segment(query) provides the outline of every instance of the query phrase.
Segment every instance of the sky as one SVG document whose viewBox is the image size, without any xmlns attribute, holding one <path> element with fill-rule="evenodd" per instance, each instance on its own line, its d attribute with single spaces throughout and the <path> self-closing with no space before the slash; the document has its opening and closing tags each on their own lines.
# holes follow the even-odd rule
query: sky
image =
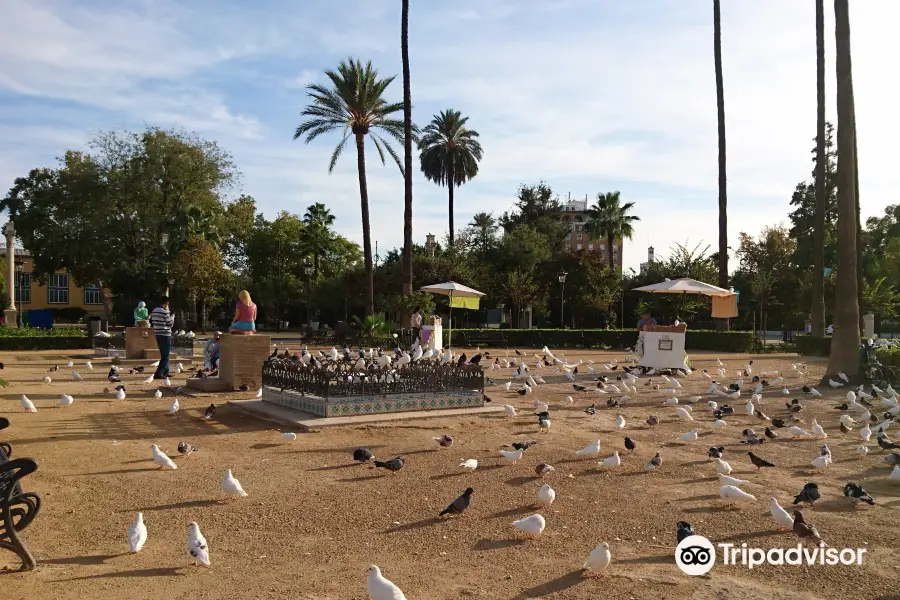
<svg viewBox="0 0 900 600">
<path fill-rule="evenodd" d="M 442 108 L 459 109 L 480 134 L 485 153 L 478 176 L 455 193 L 455 224 L 460 229 L 479 211 L 500 214 L 512 206 L 518 185 L 546 181 L 563 200 L 619 190 L 641 219 L 624 251 L 625 268 L 638 268 L 651 244 L 663 257 L 675 243 L 717 246 L 717 132 L 711 0 L 457 0 L 453 3 L 410 0 L 410 44 L 413 120 L 423 126 Z M 141 129 L 146 125 L 187 128 L 231 151 L 242 174 L 240 192 L 251 194 L 268 218 L 283 210 L 302 214 L 308 204 L 324 202 L 336 216 L 336 231 L 355 241 L 362 242 L 355 155 L 346 152 L 331 175 L 326 167 L 339 135 L 321 137 L 309 145 L 291 139 L 308 100 L 305 88 L 349 56 L 371 61 L 383 76 L 400 75 L 400 0 L 259 0 L 253 3 L 231 0 L 0 0 L 0 190 L 35 167 L 52 166 L 65 149 L 83 149 L 92 136 L 107 129 Z M 789 200 L 796 183 L 811 178 L 811 153 L 816 124 L 814 2 L 797 0 L 722 0 L 723 60 L 727 138 L 729 243 L 736 248 L 739 232 L 757 234 L 765 225 L 788 224 Z M 851 33 L 863 218 L 882 214 L 900 188 L 900 170 L 896 169 L 900 121 L 895 117 L 898 49 L 894 29 L 900 18 L 900 3 L 893 0 L 851 1 Z M 381 165 L 371 145 L 367 157 L 373 236 L 381 252 L 402 245 L 403 180 L 395 164 Z M 413 236 L 421 244 L 428 232 L 443 237 L 447 230 L 447 191 L 425 180 L 416 167 Z M 832 3 L 825 1 L 828 119 L 834 122 L 834 32 Z M 400 76 L 385 92 L 389 100 L 403 100 Z"/>
</svg>

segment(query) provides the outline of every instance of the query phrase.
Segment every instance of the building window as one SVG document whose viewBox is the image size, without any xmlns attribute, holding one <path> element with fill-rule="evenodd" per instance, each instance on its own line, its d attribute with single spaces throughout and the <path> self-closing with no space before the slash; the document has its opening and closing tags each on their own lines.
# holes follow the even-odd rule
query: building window
<svg viewBox="0 0 900 600">
<path fill-rule="evenodd" d="M 576 245 L 576 250 L 580 251 L 581 250 L 583 249 L 583 245 L 579 243 L 579 244 Z"/>
<path fill-rule="evenodd" d="M 84 305 L 97 305 L 102 304 L 101 296 L 99 287 L 95 284 L 91 284 L 84 287 Z"/>
<path fill-rule="evenodd" d="M 16 273 L 15 302 L 18 303 L 26 304 L 30 303 L 31 297 L 31 273 L 25 272 L 21 273 Z"/>
<path fill-rule="evenodd" d="M 591 244 L 588 244 L 588 250 L 589 252 L 593 252 L 594 248 L 594 246 L 591 242 Z"/>
<path fill-rule="evenodd" d="M 51 304 L 69 304 L 68 274 L 52 274 L 49 281 L 48 296 L 48 302 Z"/>
<path fill-rule="evenodd" d="M 567 240 L 571 240 L 572 233 L 568 233 L 566 237 Z"/>
<path fill-rule="evenodd" d="M 580 241 L 581 239 L 582 241 L 582 234 L 578 233 L 580 234 L 577 234 L 576 239 Z"/>
</svg>

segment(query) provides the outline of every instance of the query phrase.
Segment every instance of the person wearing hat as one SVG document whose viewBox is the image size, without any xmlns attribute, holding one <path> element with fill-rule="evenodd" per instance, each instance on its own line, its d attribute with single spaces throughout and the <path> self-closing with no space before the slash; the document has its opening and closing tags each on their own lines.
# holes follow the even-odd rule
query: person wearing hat
<svg viewBox="0 0 900 600">
<path fill-rule="evenodd" d="M 210 371 L 218 368 L 219 352 L 219 341 L 222 334 L 220 331 L 216 331 L 212 337 L 208 340 L 204 346 L 204 366 L 205 370 Z"/>
</svg>

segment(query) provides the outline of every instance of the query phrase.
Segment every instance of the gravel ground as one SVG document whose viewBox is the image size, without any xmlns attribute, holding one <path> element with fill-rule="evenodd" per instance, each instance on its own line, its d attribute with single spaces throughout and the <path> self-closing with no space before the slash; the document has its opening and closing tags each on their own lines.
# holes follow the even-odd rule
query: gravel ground
<svg viewBox="0 0 900 600">
<path fill-rule="evenodd" d="M 900 484 L 888 481 L 889 467 L 877 445 L 867 457 L 857 456 L 858 433 L 840 434 L 836 406 L 847 391 L 821 389 L 824 399 L 807 399 L 799 389 L 803 381 L 818 382 L 825 365 L 809 363 L 805 380 L 792 374 L 790 357 L 755 357 L 754 371 L 781 371 L 793 393 L 766 392 L 762 408 L 770 417 L 786 417 L 785 399 L 802 397 L 804 428 L 816 414 L 829 436 L 835 464 L 816 474 L 809 465 L 823 441 L 782 437 L 758 447 L 758 454 L 778 465 L 757 473 L 739 440 L 741 429 L 764 426 L 742 411 L 749 392 L 730 402 L 738 408 L 725 429 L 713 432 L 706 397 L 692 408 L 701 438 L 692 444 L 677 441 L 693 425 L 680 421 L 646 377 L 638 382 L 639 393 L 624 407 L 607 409 L 605 400 L 620 396 L 575 392 L 570 382 L 541 385 L 527 397 L 502 389 L 512 370 L 487 372 L 499 385 L 486 390 L 494 403 L 517 406 L 520 416 L 460 417 L 330 429 L 285 442 L 279 429 L 225 406 L 225 397 L 182 398 L 179 414 L 168 416 L 171 394 L 157 401 L 141 375 L 125 376 L 129 396 L 122 402 L 103 392 L 107 367 L 100 360 L 87 372 L 83 357 L 74 360 L 85 381 L 75 383 L 64 366 L 49 385 L 40 382 L 50 365 L 68 360 L 57 353 L 0 353 L 9 386 L 0 392 L 0 413 L 13 422 L 0 436 L 12 442 L 15 455 L 35 457 L 40 467 L 23 485 L 44 495 L 42 513 L 22 535 L 41 564 L 36 572 L 0 574 L 0 599 L 295 598 L 303 600 L 360 600 L 367 598 L 365 566 L 375 564 L 413 600 L 485 599 L 708 598 L 879 598 L 900 591 L 898 568 Z M 794 534 L 777 531 L 767 505 L 773 495 L 786 507 L 807 480 L 818 482 L 823 500 L 803 512 L 831 546 L 867 549 L 863 566 L 716 566 L 706 578 L 684 576 L 674 564 L 675 522 L 685 519 L 710 540 L 765 548 L 796 546 Z M 723 504 L 706 450 L 725 445 L 725 457 L 758 501 L 736 507 Z M 185 549 L 188 521 L 198 522 L 209 543 L 212 568 L 195 567 Z M 350 453 L 363 445 L 380 457 L 406 456 L 407 467 L 395 474 L 351 462 Z M 604 578 L 583 578 L 580 569 L 589 552 L 602 541 L 610 544 L 613 560 Z M 178 470 L 157 471 L 149 456 L 154 442 L 173 457 L 181 439 L 200 447 L 191 457 L 177 458 Z M 536 511 L 546 516 L 547 528 L 538 540 L 524 540 L 509 523 Z M 138 511 L 143 511 L 150 539 L 138 555 L 128 555 L 127 529 Z M 517 465 L 499 465 L 497 449 L 522 439 L 539 441 Z M 852 509 L 840 493 L 847 480 L 863 484 L 878 504 Z M 438 512 L 470 485 L 474 490 L 471 508 L 461 517 L 437 520 Z M 553 421 L 549 433 L 538 434 L 530 403 L 536 398 L 549 403 Z M 219 484 L 230 467 L 250 496 L 227 502 Z M 627 355 L 594 351 L 569 351 L 568 360 L 592 360 L 599 375 L 602 362 Z M 705 392 L 709 382 L 697 371 L 683 382 L 682 399 Z M 536 492 L 545 481 L 558 492 L 549 510 L 536 507 Z M 578 458 L 575 451 L 600 438 L 600 457 Z M 730 380 L 749 357 L 723 356 Z M 617 449 L 624 463 L 613 471 L 596 464 Z M 657 451 L 665 462 L 658 472 L 646 475 L 642 468 Z M 24 413 L 18 401 L 24 392 L 39 406 L 37 414 Z M 694 367 L 715 369 L 714 356 L 694 355 Z M 456 465 L 468 458 L 479 459 L 477 471 L 463 474 Z M 557 469 L 542 481 L 533 472 L 540 461 Z M 18 568 L 14 554 L 0 550 L 0 567 Z M 456 443 L 441 450 L 431 437 L 450 433 Z M 76 397 L 71 408 L 54 407 L 62 392 Z M 200 418 L 211 400 L 220 408 L 212 421 Z M 634 454 L 624 453 L 624 434 L 638 442 Z M 576 380 L 593 388 L 593 376 L 581 371 Z M 652 429 L 644 420 L 653 413 L 663 421 Z M 613 429 L 617 415 L 626 417 L 625 431 Z M 532 374 L 548 376 L 553 370 L 532 368 Z M 596 416 L 582 410 L 597 401 Z M 575 407 L 562 406 L 570 394 Z"/>
</svg>

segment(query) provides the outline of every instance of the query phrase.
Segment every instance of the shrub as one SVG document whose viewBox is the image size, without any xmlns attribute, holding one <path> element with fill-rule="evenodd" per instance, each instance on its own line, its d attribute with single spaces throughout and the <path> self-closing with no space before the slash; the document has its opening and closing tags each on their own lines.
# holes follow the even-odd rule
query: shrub
<svg viewBox="0 0 900 600">
<path fill-rule="evenodd" d="M 0 338 L 55 338 L 76 337 L 87 338 L 86 330 L 80 326 L 64 326 L 45 329 L 25 327 L 21 328 L 13 329 L 4 326 L 0 328 Z"/>
<path fill-rule="evenodd" d="M 53 317 L 55 322 L 70 323 L 76 323 L 83 322 L 88 314 L 86 309 L 79 307 L 64 307 L 66 308 L 53 309 Z"/>
<path fill-rule="evenodd" d="M 798 335 L 795 339 L 796 347 L 799 354 L 807 356 L 829 356 L 831 347 L 831 336 L 826 336 L 822 338 L 815 337 L 808 335 Z"/>
<path fill-rule="evenodd" d="M 81 349 L 90 349 L 92 345 L 91 340 L 81 327 L 57 327 L 50 329 L 21 328 L 17 329 L 11 329 L 4 326 L 0 328 L 0 350 L 7 351 L 52 350 Z"/>
<path fill-rule="evenodd" d="M 558 329 L 506 329 L 501 332 L 497 330 L 455 329 L 452 332 L 454 346 L 473 347 L 484 334 L 501 335 L 506 339 L 508 346 L 540 348 L 545 345 L 551 348 L 614 348 L 618 349 L 635 346 L 638 335 L 637 330 L 605 329 L 564 330 Z M 752 333 L 739 331 L 722 331 L 688 330 L 686 336 L 686 350 L 708 350 L 726 352 L 749 352 L 752 348 Z M 475 343 L 470 342 L 474 337 Z"/>
</svg>

